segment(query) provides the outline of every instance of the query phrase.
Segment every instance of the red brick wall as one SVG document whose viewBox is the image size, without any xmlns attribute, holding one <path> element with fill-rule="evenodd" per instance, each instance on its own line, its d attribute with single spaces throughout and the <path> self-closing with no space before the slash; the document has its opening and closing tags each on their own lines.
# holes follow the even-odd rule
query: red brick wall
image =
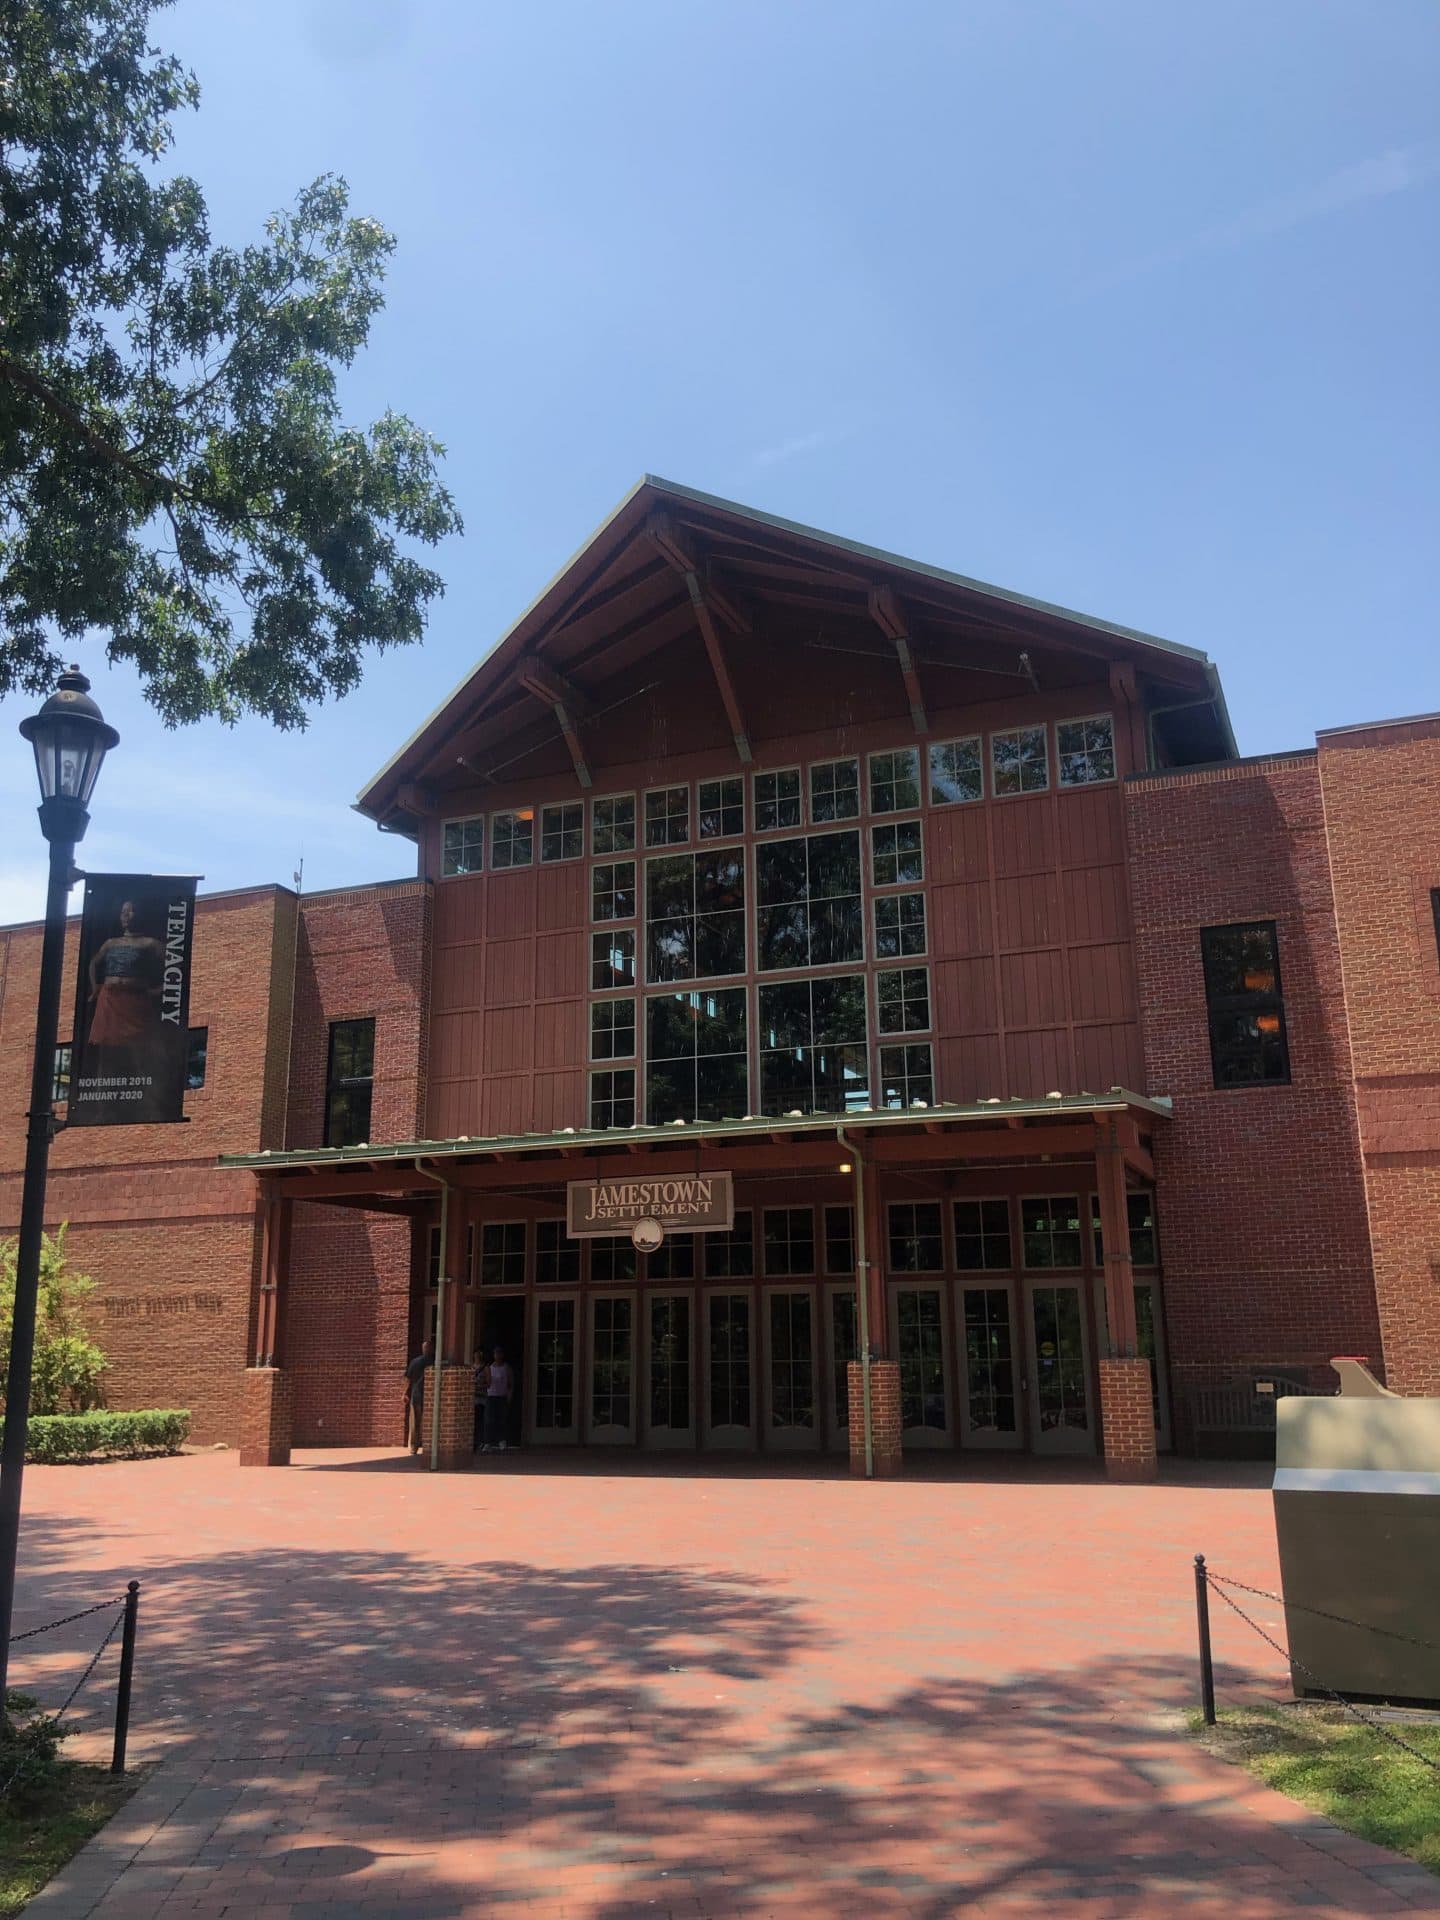
<svg viewBox="0 0 1440 1920">
<path fill-rule="evenodd" d="M 295 1380 L 294 1441 L 298 1445 L 401 1445 L 403 1378 L 409 1327 L 411 1223 L 406 1217 L 300 1204 L 294 1210 L 280 1360 Z M 298 952 L 290 1099 L 286 1143 L 291 1149 L 322 1144 L 329 1026 L 334 1020 L 374 1016 L 376 1029 L 371 1135 L 374 1142 L 409 1142 L 421 1132 L 424 1092 L 421 1069 L 430 938 L 430 888 L 422 883 L 403 883 L 312 897 L 303 902 Z"/>
<path fill-rule="evenodd" d="M 187 1125 L 91 1128 L 59 1133 L 52 1150 L 46 1226 L 70 1222 L 69 1250 L 76 1267 L 98 1282 L 86 1318 L 110 1361 L 105 1394 L 112 1407 L 181 1406 L 193 1412 L 192 1437 L 200 1443 L 235 1439 L 253 1273 L 255 1194 L 251 1176 L 218 1170 L 216 1156 L 264 1145 L 264 1113 L 276 1109 L 272 969 L 288 896 L 270 887 L 200 899 L 196 917 L 190 1021 L 210 1030 L 206 1086 L 186 1096 Z M 13 1234 L 18 1224 L 41 930 L 32 925 L 0 931 L 0 1232 Z M 60 1039 L 68 1038 L 80 922 L 69 923 Z"/>
<path fill-rule="evenodd" d="M 1209 770 L 1143 776 L 1126 783 L 1128 839 L 1148 1092 L 1174 1096 L 1175 1118 L 1156 1128 L 1157 1204 L 1173 1382 L 1183 1445 L 1186 1388 L 1224 1380 L 1235 1366 L 1304 1366 L 1316 1384 L 1334 1384 L 1325 1362 L 1337 1352 L 1380 1353 L 1335 919 L 1316 755 L 1288 755 Z M 1253 919 L 1277 922 L 1292 1076 L 1291 1085 L 1217 1091 L 1213 1088 L 1199 935 L 1201 927 Z"/>
<path fill-rule="evenodd" d="M 1321 738 L 1319 758 L 1374 1254 L 1377 1300 L 1387 1382 L 1402 1392 L 1440 1394 L 1440 958 L 1430 889 L 1440 886 L 1440 719 L 1330 733 Z"/>
</svg>

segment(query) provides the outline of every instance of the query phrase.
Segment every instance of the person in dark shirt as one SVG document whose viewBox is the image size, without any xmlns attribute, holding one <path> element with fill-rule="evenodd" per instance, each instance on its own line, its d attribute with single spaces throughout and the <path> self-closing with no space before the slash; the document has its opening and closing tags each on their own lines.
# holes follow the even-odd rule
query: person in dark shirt
<svg viewBox="0 0 1440 1920">
<path fill-rule="evenodd" d="M 415 1456 L 423 1451 L 423 1414 L 426 1371 L 434 1366 L 434 1341 L 426 1339 L 419 1354 L 409 1362 L 405 1370 L 405 1405 L 407 1413 L 407 1446 Z"/>
</svg>

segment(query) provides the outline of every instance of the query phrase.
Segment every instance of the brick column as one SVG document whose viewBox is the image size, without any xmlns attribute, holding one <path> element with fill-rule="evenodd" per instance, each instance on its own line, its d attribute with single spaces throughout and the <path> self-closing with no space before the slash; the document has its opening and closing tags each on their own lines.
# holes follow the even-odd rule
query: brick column
<svg viewBox="0 0 1440 1920">
<path fill-rule="evenodd" d="M 439 1389 L 439 1470 L 456 1472 L 472 1465 L 474 1444 L 474 1367 L 466 1364 L 446 1364 L 438 1373 L 432 1372 L 427 1383 L 423 1458 L 428 1462 L 430 1457 L 433 1415 L 429 1395 Z"/>
<path fill-rule="evenodd" d="M 1157 1477 L 1157 1457 L 1149 1361 L 1143 1358 L 1104 1357 L 1098 1362 L 1103 1450 L 1109 1480 L 1132 1483 L 1152 1481 Z"/>
<path fill-rule="evenodd" d="M 900 1388 L 898 1362 L 877 1359 L 870 1366 L 871 1389 L 873 1468 L 875 1477 L 893 1477 L 900 1472 L 903 1464 L 901 1437 Z M 859 1360 L 851 1360 L 848 1365 L 850 1473 L 863 1476 L 865 1471 L 864 1404 L 863 1367 Z"/>
<path fill-rule="evenodd" d="M 244 1466 L 287 1466 L 290 1462 L 293 1415 L 293 1383 L 290 1375 L 278 1368 L 265 1366 L 245 1369 L 241 1407 L 239 1465 Z"/>
</svg>

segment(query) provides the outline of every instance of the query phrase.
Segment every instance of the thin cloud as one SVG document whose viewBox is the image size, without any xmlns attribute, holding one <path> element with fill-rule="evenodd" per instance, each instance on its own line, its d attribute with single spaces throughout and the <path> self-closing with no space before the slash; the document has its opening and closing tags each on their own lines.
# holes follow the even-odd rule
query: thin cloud
<svg viewBox="0 0 1440 1920">
<path fill-rule="evenodd" d="M 838 442 L 847 437 L 850 430 L 818 430 L 807 434 L 791 438 L 753 454 L 751 464 L 758 468 L 770 467 Z"/>
<path fill-rule="evenodd" d="M 1440 141 L 1433 140 L 1391 149 L 1334 173 L 1314 186 L 1264 200 L 1229 220 L 1095 277 L 1081 288 L 1081 294 L 1093 294 L 1201 256 L 1241 247 L 1377 199 L 1387 198 L 1427 184 L 1440 173 Z"/>
</svg>

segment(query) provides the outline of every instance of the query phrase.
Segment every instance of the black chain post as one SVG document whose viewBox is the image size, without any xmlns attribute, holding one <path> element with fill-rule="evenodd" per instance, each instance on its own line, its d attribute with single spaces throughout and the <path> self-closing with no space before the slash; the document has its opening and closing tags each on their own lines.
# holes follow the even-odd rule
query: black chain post
<svg viewBox="0 0 1440 1920">
<path fill-rule="evenodd" d="M 1194 1561 L 1197 1621 L 1199 1644 L 1201 1695 L 1204 1722 L 1208 1727 L 1216 1725 L 1215 1693 L 1210 1634 L 1208 1599 L 1209 1580 L 1204 1554 L 1196 1554 Z"/>
<path fill-rule="evenodd" d="M 124 1615 L 120 1672 L 117 1693 L 114 1745 L 111 1772 L 116 1775 L 123 1775 L 125 1768 L 140 1588 L 139 1581 L 132 1580 L 128 1584 Z"/>
</svg>

